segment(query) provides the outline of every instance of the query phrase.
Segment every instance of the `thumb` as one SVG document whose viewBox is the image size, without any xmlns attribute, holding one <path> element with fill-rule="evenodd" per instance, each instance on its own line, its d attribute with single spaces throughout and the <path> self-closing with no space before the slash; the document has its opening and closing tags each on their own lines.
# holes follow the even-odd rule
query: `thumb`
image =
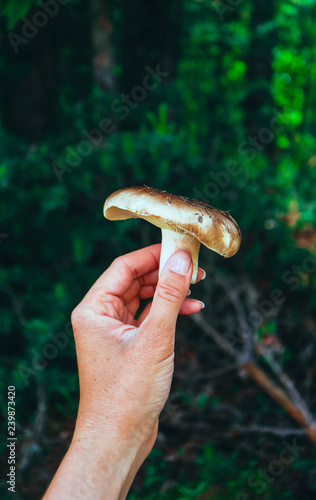
<svg viewBox="0 0 316 500">
<path fill-rule="evenodd" d="M 154 323 L 157 327 L 162 326 L 174 329 L 175 327 L 180 308 L 187 295 L 191 280 L 193 268 L 191 256 L 186 250 L 178 250 L 169 258 L 164 267 L 159 279 L 149 315 L 151 323 Z"/>
</svg>

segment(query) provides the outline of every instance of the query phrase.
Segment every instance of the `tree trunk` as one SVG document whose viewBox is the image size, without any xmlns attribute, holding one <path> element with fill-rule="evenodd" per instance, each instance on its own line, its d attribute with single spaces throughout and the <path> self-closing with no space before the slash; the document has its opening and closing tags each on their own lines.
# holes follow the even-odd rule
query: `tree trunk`
<svg viewBox="0 0 316 500">
<path fill-rule="evenodd" d="M 115 79 L 113 71 L 114 64 L 113 57 L 113 49 L 111 41 L 112 26 L 109 19 L 107 2 L 104 0 L 91 0 L 92 24 L 92 37 L 93 59 L 93 67 L 94 79 L 103 91 L 113 91 L 115 87 Z"/>
<path fill-rule="evenodd" d="M 122 0 L 119 4 L 119 14 L 121 18 L 117 28 L 118 32 L 115 36 L 118 42 L 118 58 L 122 66 L 121 83 L 122 90 L 130 92 L 133 87 L 141 85 L 146 72 L 146 67 L 151 66 L 154 70 L 158 63 L 162 71 L 169 72 L 171 78 L 175 75 L 179 48 L 179 35 L 182 4 L 180 0 L 133 0 Z"/>
</svg>

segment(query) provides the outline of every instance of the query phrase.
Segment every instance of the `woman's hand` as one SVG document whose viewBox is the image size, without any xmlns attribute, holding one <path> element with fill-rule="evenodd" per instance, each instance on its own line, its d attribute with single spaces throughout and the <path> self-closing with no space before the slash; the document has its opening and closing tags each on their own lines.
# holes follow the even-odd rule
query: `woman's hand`
<svg viewBox="0 0 316 500">
<path fill-rule="evenodd" d="M 138 469 L 153 447 L 157 434 L 159 415 L 164 406 L 169 394 L 174 366 L 174 349 L 175 327 L 178 314 L 192 314 L 200 311 L 204 305 L 199 301 L 187 298 L 192 274 L 192 263 L 190 255 L 185 250 L 179 250 L 168 260 L 158 281 L 160 245 L 155 245 L 117 258 L 97 281 L 73 312 L 72 317 L 78 361 L 80 392 L 79 411 L 73 440 L 65 459 L 67 474 L 71 471 L 71 462 L 80 474 L 81 489 L 75 497 L 63 497 L 56 489 L 56 498 L 87 498 L 100 499 L 125 498 L 131 483 Z M 152 297 L 153 301 L 149 303 L 136 320 L 140 299 L 147 299 Z M 76 463 L 81 456 L 86 456 L 85 467 L 77 467 L 67 455 L 77 458 Z M 98 480 L 95 488 L 83 488 L 91 482 L 91 474 L 97 472 Z M 54 489 L 54 479 L 44 499 L 55 498 L 49 495 Z M 204 271 L 198 270 L 198 281 L 203 277 Z M 96 466 L 91 471 L 89 456 Z"/>
</svg>

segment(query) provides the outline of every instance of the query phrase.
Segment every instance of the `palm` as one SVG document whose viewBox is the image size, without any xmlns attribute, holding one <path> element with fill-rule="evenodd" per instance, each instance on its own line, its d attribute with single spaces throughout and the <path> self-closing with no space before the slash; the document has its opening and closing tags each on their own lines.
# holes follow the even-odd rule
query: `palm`
<svg viewBox="0 0 316 500">
<path fill-rule="evenodd" d="M 107 271 L 101 276 L 90 290 L 83 301 L 83 303 L 91 307 L 104 325 L 104 320 L 106 317 L 107 322 L 112 319 L 112 328 L 124 327 L 128 330 L 132 327 L 139 327 L 149 314 L 152 302 L 148 303 L 136 321 L 135 316 L 139 308 L 141 299 L 148 299 L 154 296 L 158 280 L 159 270 L 160 244 L 151 246 L 116 259 Z M 194 300 L 186 299 L 183 303 L 180 309 L 180 314 L 191 314 L 200 310 L 200 306 Z M 197 283 L 201 279 L 203 272 L 199 268 L 197 279 Z"/>
<path fill-rule="evenodd" d="M 150 285 L 142 285 L 137 279 L 138 284 L 133 283 L 123 296 L 120 297 L 113 295 L 107 297 L 107 301 L 104 305 L 105 310 L 104 312 L 107 317 L 110 317 L 119 321 L 125 325 L 140 326 L 149 312 L 151 303 L 147 305 L 136 321 L 135 317 L 140 305 L 140 299 L 147 299 L 154 296 L 156 284 Z"/>
</svg>

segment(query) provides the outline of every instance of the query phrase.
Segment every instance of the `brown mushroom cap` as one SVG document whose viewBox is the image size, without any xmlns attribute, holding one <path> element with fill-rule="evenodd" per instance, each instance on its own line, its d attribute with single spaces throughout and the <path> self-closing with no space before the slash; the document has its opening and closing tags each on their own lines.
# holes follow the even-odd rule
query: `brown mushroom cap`
<svg viewBox="0 0 316 500">
<path fill-rule="evenodd" d="M 142 218 L 162 229 L 169 229 L 178 233 L 187 233 L 197 238 L 201 244 L 227 258 L 232 256 L 238 251 L 241 241 L 241 232 L 236 222 L 228 213 L 212 207 L 200 201 L 170 194 L 166 192 L 144 186 L 142 187 L 131 187 L 118 190 L 108 197 L 104 205 L 104 216 L 110 220 L 123 220 L 133 218 Z"/>
</svg>

